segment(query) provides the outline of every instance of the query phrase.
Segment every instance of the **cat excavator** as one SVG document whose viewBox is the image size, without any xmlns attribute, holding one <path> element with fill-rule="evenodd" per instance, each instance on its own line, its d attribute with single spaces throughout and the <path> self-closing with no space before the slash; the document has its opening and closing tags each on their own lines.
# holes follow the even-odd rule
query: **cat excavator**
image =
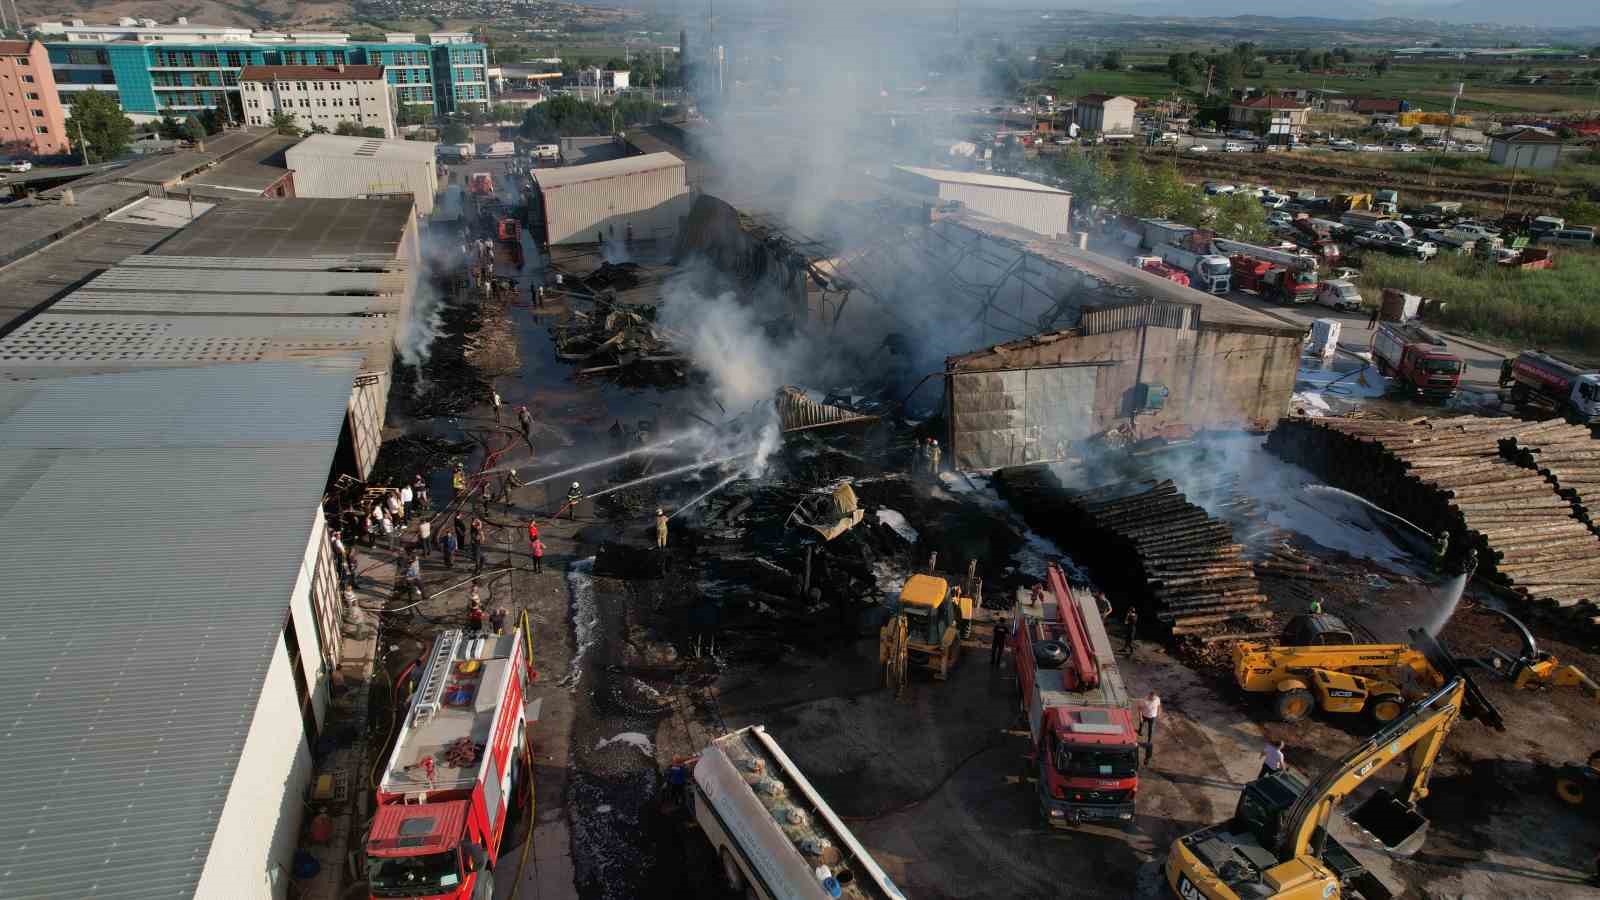
<svg viewBox="0 0 1600 900">
<path fill-rule="evenodd" d="M 1425 840 L 1428 822 L 1418 809 L 1444 741 L 1461 717 L 1472 718 L 1503 731 L 1500 715 L 1438 642 L 1413 629 L 1413 643 L 1427 647 L 1431 663 L 1450 676 L 1448 681 L 1308 782 L 1286 768 L 1259 778 L 1245 786 L 1231 819 L 1186 835 L 1172 844 L 1164 870 L 1169 886 L 1182 900 L 1316 900 L 1355 896 L 1370 900 L 1390 900 L 1391 892 L 1327 831 L 1330 818 L 1346 798 L 1391 763 L 1403 759 L 1407 770 L 1397 793 L 1380 788 L 1350 813 L 1349 820 L 1393 854 L 1403 856 L 1415 853 Z"/>
<path fill-rule="evenodd" d="M 935 574 L 937 558 L 936 553 L 930 557 L 927 573 L 914 573 L 905 582 L 887 620 L 880 630 L 880 658 L 885 686 L 903 691 L 911 665 L 929 671 L 936 680 L 945 680 L 960 656 L 963 639 L 969 636 L 974 615 L 981 602 L 982 580 L 976 574 L 976 560 L 969 561 L 965 578 L 960 585 L 952 587 L 949 581 Z"/>
</svg>

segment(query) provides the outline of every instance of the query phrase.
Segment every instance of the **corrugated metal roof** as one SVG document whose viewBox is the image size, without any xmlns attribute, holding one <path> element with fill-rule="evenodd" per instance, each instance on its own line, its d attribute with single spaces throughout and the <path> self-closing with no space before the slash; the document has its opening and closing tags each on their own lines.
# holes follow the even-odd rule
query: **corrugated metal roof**
<svg viewBox="0 0 1600 900">
<path fill-rule="evenodd" d="M 348 360 L 205 367 L 0 385 L 0 540 L 7 549 L 0 683 L 0 738 L 22 769 L 0 786 L 0 896 L 170 898 L 195 892 L 285 617 L 344 418 L 356 362 Z"/>
<path fill-rule="evenodd" d="M 66 240 L 59 240 L 0 270 L 0 334 L 94 274 L 132 254 L 143 253 L 158 242 L 175 235 L 171 229 L 134 223 L 100 221 Z"/>
<path fill-rule="evenodd" d="M 330 134 L 313 134 L 287 150 L 285 155 L 290 169 L 298 168 L 297 160 L 320 157 L 357 158 L 373 158 L 422 161 L 432 164 L 436 161 L 437 142 L 342 136 Z"/>
<path fill-rule="evenodd" d="M 371 317 L 219 316 L 88 315 L 47 313 L 36 316 L 0 341 L 0 373 L 8 377 L 27 377 L 53 371 L 110 371 L 158 366 L 163 367 L 229 362 L 233 363 L 339 355 L 363 355 L 368 370 L 387 370 L 391 359 L 394 319 Z"/>
<path fill-rule="evenodd" d="M 533 175 L 541 189 L 560 188 L 597 180 L 631 175 L 671 168 L 684 168 L 682 160 L 670 153 L 660 152 L 578 166 L 534 170 Z"/>
<path fill-rule="evenodd" d="M 313 272 L 368 271 L 398 272 L 406 269 L 405 261 L 379 255 L 334 255 L 298 258 L 283 257 L 275 258 L 223 257 L 146 255 L 130 257 L 119 262 L 119 267 L 185 269 L 225 269 L 271 271 L 309 271 Z"/>
<path fill-rule="evenodd" d="M 159 268 L 151 267 L 125 268 L 120 265 L 94 278 L 85 287 L 101 291 L 154 291 L 277 294 L 396 293 L 406 289 L 405 279 L 391 274 L 358 272 L 294 271 L 273 272 L 268 270 Z"/>
<path fill-rule="evenodd" d="M 169 256 L 250 257 L 263 258 L 315 256 L 335 247 L 348 254 L 373 254 L 396 258 L 412 220 L 412 201 L 309 198 L 274 199 L 249 199 L 226 201 L 199 219 L 193 227 L 182 229 L 154 253 Z"/>
<path fill-rule="evenodd" d="M 965 184 L 1053 194 L 1070 194 L 1068 192 L 1039 183 L 1015 177 L 907 166 L 895 166 L 897 170 L 924 177 L 934 181 Z"/>
<path fill-rule="evenodd" d="M 275 294 L 107 292 L 85 287 L 58 301 L 50 308 L 52 313 L 115 313 L 128 314 L 321 316 L 339 317 L 399 314 L 400 299 L 392 295 L 384 297 Z"/>
</svg>

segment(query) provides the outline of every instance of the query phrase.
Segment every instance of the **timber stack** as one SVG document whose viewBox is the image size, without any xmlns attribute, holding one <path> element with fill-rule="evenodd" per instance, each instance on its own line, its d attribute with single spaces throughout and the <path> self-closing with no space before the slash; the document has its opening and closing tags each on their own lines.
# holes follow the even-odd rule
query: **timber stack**
<svg viewBox="0 0 1600 900">
<path fill-rule="evenodd" d="M 1229 526 L 1186 498 L 1171 480 L 1117 483 L 1083 492 L 1066 491 L 1046 468 L 1024 467 L 998 472 L 1001 493 L 1021 510 L 1032 528 L 1059 542 L 1064 549 L 1085 551 L 1078 558 L 1088 562 L 1097 582 L 1108 590 L 1138 599 L 1144 614 L 1168 626 L 1174 635 L 1196 634 L 1270 617 L 1252 566 Z"/>
<path fill-rule="evenodd" d="M 1286 460 L 1308 467 L 1331 484 L 1357 494 L 1433 533 L 1450 531 L 1452 553 L 1460 554 L 1470 547 L 1478 551 L 1478 574 L 1530 602 L 1572 610 L 1591 620 L 1600 589 L 1600 539 L 1579 516 L 1580 508 L 1572 498 L 1579 480 L 1565 493 L 1545 474 L 1507 458 L 1503 447 L 1519 453 L 1567 427 L 1561 422 L 1531 422 L 1502 418 L 1463 417 L 1437 420 L 1384 421 L 1335 418 L 1285 418 L 1268 437 L 1267 448 Z"/>
<path fill-rule="evenodd" d="M 1600 445 L 1595 442 L 1591 429 L 1586 426 L 1560 424 L 1540 433 L 1508 436 L 1500 440 L 1500 449 L 1504 457 L 1545 477 L 1559 494 L 1573 504 L 1577 517 L 1593 531 L 1600 535 Z M 1600 578 L 1600 574 L 1591 573 L 1591 578 Z"/>
</svg>

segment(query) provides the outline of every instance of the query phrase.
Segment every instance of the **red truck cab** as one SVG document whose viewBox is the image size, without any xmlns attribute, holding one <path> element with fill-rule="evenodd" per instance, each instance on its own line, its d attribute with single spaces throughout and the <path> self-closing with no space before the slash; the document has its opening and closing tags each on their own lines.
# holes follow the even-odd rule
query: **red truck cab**
<svg viewBox="0 0 1600 900">
<path fill-rule="evenodd" d="M 1458 389 L 1464 368 L 1463 359 L 1449 352 L 1443 339 L 1419 326 L 1407 323 L 1385 322 L 1376 330 L 1372 344 L 1372 354 L 1381 375 L 1395 379 L 1401 387 L 1431 401 L 1443 401 L 1454 395 Z"/>
<path fill-rule="evenodd" d="M 524 705 L 529 677 L 527 641 L 521 628 L 504 635 L 443 631 L 430 649 L 415 694 L 378 787 L 376 811 L 366 845 L 369 892 L 373 898 L 401 897 L 464 900 L 493 896 L 493 864 L 498 860 L 510 808 L 525 797 L 531 772 Z"/>
<path fill-rule="evenodd" d="M 481 196 L 494 196 L 495 190 L 492 173 L 485 172 L 473 173 L 469 176 L 468 189 L 469 193 Z"/>
<path fill-rule="evenodd" d="M 1317 281 L 1315 273 L 1301 270 L 1291 271 L 1284 267 L 1271 262 L 1242 254 L 1235 254 L 1230 257 L 1232 267 L 1234 288 L 1241 290 L 1252 291 L 1263 297 L 1285 303 L 1303 304 L 1312 302 L 1315 298 Z"/>
<path fill-rule="evenodd" d="M 1100 612 L 1090 591 L 1073 588 L 1053 563 L 1046 572 L 1046 591 L 1035 601 L 1020 599 L 1011 629 L 1010 642 L 1033 745 L 1033 758 L 1038 774 L 1038 797 L 1041 819 L 1052 827 L 1070 827 L 1086 821 L 1128 822 L 1133 818 L 1138 785 L 1138 739 L 1134 716 Z"/>
<path fill-rule="evenodd" d="M 1192 285 L 1189 275 L 1181 269 L 1177 268 L 1166 263 L 1160 256 L 1140 256 L 1131 260 L 1132 264 L 1141 269 L 1162 278 L 1169 280 L 1186 287 Z"/>
</svg>

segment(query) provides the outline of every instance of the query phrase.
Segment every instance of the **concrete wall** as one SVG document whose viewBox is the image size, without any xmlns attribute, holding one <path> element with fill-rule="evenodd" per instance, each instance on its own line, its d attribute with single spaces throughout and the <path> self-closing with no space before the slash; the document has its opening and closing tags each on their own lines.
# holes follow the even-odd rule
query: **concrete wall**
<svg viewBox="0 0 1600 900">
<path fill-rule="evenodd" d="M 1071 194 L 1036 191 L 953 182 L 939 182 L 937 195 L 943 200 L 957 201 L 974 211 L 996 220 L 1021 227 L 1047 237 L 1056 237 L 1069 231 Z"/>
<path fill-rule="evenodd" d="M 1500 140 L 1492 140 L 1490 144 L 1489 160 L 1509 168 L 1514 165 L 1518 170 L 1545 170 L 1552 169 L 1559 163 L 1561 146 L 1554 143 L 1518 143 L 1514 144 Z"/>
<path fill-rule="evenodd" d="M 433 159 L 414 159 L 405 157 L 325 155 L 304 150 L 302 145 L 286 150 L 288 167 L 293 170 L 296 195 L 303 198 L 356 198 L 384 195 L 411 194 L 417 211 L 422 215 L 431 214 L 438 183 L 437 171 Z"/>
<path fill-rule="evenodd" d="M 1133 328 L 1093 335 L 1061 333 L 954 359 L 946 379 L 949 420 L 967 424 L 950 435 L 956 466 L 978 468 L 1061 458 L 1061 448 L 1047 438 L 1054 432 L 1075 439 L 1127 425 L 1135 438 L 1186 435 L 1202 429 L 1266 430 L 1285 412 L 1298 366 L 1300 342 L 1294 335 L 1204 323 L 1197 329 Z M 1092 366 L 1092 401 L 1065 391 L 1040 397 L 1019 387 L 1021 383 L 991 378 L 989 391 L 960 390 L 956 381 L 973 374 L 1027 371 L 1032 375 L 1069 365 L 1075 379 L 1086 379 L 1085 369 Z M 1134 413 L 1134 388 L 1139 382 L 1165 385 L 1171 393 L 1161 411 Z M 976 433 L 969 411 L 981 411 L 998 437 L 988 440 Z M 1032 436 L 1026 441 L 999 433 L 1018 428 Z"/>
<path fill-rule="evenodd" d="M 543 187 L 540 193 L 547 230 L 546 239 L 550 245 L 593 242 L 598 233 L 621 240 L 628 225 L 632 225 L 635 239 L 671 241 L 676 239 L 681 221 L 689 213 L 690 203 L 684 166 L 677 166 L 572 184 Z"/>
</svg>

